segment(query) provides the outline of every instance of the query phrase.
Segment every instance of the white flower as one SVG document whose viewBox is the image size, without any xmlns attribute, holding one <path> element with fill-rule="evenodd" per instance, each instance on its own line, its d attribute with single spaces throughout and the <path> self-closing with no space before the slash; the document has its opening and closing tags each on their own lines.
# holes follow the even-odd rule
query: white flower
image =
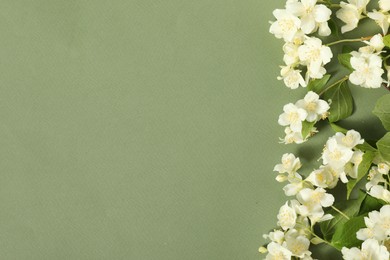
<svg viewBox="0 0 390 260">
<path fill-rule="evenodd" d="M 385 246 L 379 244 L 377 240 L 373 239 L 369 239 L 363 242 L 361 250 L 357 249 L 359 248 L 354 247 L 350 249 L 343 247 L 341 251 L 345 260 L 388 260 L 390 255 Z"/>
<path fill-rule="evenodd" d="M 348 0 L 349 3 L 355 5 L 361 12 L 365 13 L 366 11 L 366 7 L 370 0 Z"/>
<path fill-rule="evenodd" d="M 264 234 L 262 238 L 269 239 L 273 242 L 275 242 L 279 244 L 282 244 L 284 240 L 284 232 L 283 232 L 280 230 L 273 230 L 275 231 L 268 233 L 270 234 Z"/>
<path fill-rule="evenodd" d="M 379 0 L 379 6 L 381 10 L 382 11 L 386 12 L 390 10 L 390 0 Z"/>
<path fill-rule="evenodd" d="M 364 153 L 362 151 L 358 150 L 357 150 L 353 152 L 353 155 L 350 161 L 346 165 L 344 171 L 346 174 L 355 179 L 357 178 L 358 170 L 358 168 L 363 159 L 363 157 Z"/>
<path fill-rule="evenodd" d="M 307 112 L 303 109 L 298 107 L 291 103 L 287 104 L 283 108 L 284 113 L 279 116 L 279 118 L 278 123 L 283 126 L 290 126 L 290 129 L 295 132 L 300 132 L 302 129 L 302 121 L 304 121 L 307 116 Z"/>
<path fill-rule="evenodd" d="M 334 199 L 333 195 L 327 193 L 325 192 L 327 191 L 322 188 L 319 187 L 314 190 L 309 188 L 302 189 L 302 190 L 298 193 L 297 198 L 300 203 L 306 206 L 310 209 L 320 205 L 323 207 L 328 207 L 334 204 Z"/>
<path fill-rule="evenodd" d="M 296 257 L 302 258 L 306 255 L 310 257 L 311 253 L 309 250 L 310 242 L 308 238 L 300 234 L 297 230 L 293 229 L 286 232 L 285 237 L 285 245 L 290 252 L 291 252 L 293 256 L 298 256 Z"/>
<path fill-rule="evenodd" d="M 289 66 L 299 62 L 298 49 L 299 45 L 289 42 L 288 42 L 283 45 L 283 47 L 284 55 L 283 60 L 287 66 Z"/>
<path fill-rule="evenodd" d="M 390 203 L 390 191 L 389 191 L 382 186 L 380 185 L 373 185 L 368 192 L 371 196 L 382 200 L 388 203 Z"/>
<path fill-rule="evenodd" d="M 359 10 L 356 5 L 350 4 L 344 2 L 340 2 L 340 7 L 341 7 L 336 13 L 337 18 L 338 18 L 346 24 L 341 27 L 341 32 L 344 33 L 350 31 L 351 31 L 357 27 L 361 16 L 361 12 Z"/>
<path fill-rule="evenodd" d="M 319 99 L 319 95 L 312 91 L 310 91 L 305 95 L 304 99 L 302 99 L 296 102 L 296 106 L 302 108 L 306 110 L 307 114 L 306 121 L 311 122 L 317 121 L 328 111 L 330 107 L 328 103 L 326 101 Z"/>
<path fill-rule="evenodd" d="M 369 40 L 371 41 L 363 41 L 368 45 L 360 48 L 359 47 L 359 52 L 362 53 L 366 53 L 370 54 L 380 52 L 385 46 L 383 42 L 383 38 L 381 34 L 376 34 Z"/>
<path fill-rule="evenodd" d="M 286 230 L 294 227 L 296 223 L 297 215 L 295 209 L 289 206 L 287 201 L 285 204 L 281 207 L 277 216 L 278 220 L 278 222 L 277 224 L 284 230 Z"/>
<path fill-rule="evenodd" d="M 380 26 L 382 30 L 384 35 L 386 35 L 389 27 L 389 16 L 381 12 L 379 12 L 375 10 L 372 11 L 374 12 L 369 12 L 367 15 L 368 17 L 372 19 Z"/>
<path fill-rule="evenodd" d="M 283 163 L 275 165 L 274 170 L 280 173 L 285 173 L 292 174 L 296 172 L 297 172 L 297 170 L 301 168 L 302 165 L 299 158 L 296 158 L 294 154 L 290 153 L 287 153 L 283 154 L 281 161 Z"/>
<path fill-rule="evenodd" d="M 293 41 L 294 37 L 301 25 L 301 23 L 300 19 L 283 9 L 277 9 L 272 12 L 274 16 L 277 20 L 271 24 L 270 31 L 270 33 L 274 34 L 276 38 L 283 38 L 286 42 L 290 42 Z"/>
<path fill-rule="evenodd" d="M 354 70 L 350 75 L 349 79 L 351 83 L 367 88 L 380 88 L 383 81 L 382 76 L 384 72 L 382 68 L 382 59 L 378 55 L 374 54 L 370 54 L 353 51 L 351 52 L 352 56 L 350 61 L 351 65 Z"/>
<path fill-rule="evenodd" d="M 329 166 L 328 165 L 326 166 L 322 166 L 318 169 L 311 172 L 309 176 L 305 179 L 310 182 L 314 185 L 318 187 L 324 188 L 328 188 L 332 189 L 333 188 L 337 185 L 339 178 L 340 173 Z"/>
<path fill-rule="evenodd" d="M 299 86 L 306 87 L 307 85 L 300 72 L 302 71 L 298 70 L 292 68 L 288 66 L 281 66 L 281 77 L 278 77 L 278 80 L 283 80 L 285 85 L 289 88 L 293 89 L 297 89 Z"/>
<path fill-rule="evenodd" d="M 369 190 L 374 186 L 380 184 L 378 183 L 383 183 L 386 181 L 383 176 L 384 174 L 388 174 L 383 172 L 386 172 L 382 170 L 381 172 L 379 169 L 379 164 L 378 167 L 372 167 L 369 172 L 368 175 L 367 179 L 369 180 L 366 184 L 366 189 Z"/>
<path fill-rule="evenodd" d="M 338 169 L 343 168 L 352 157 L 354 152 L 350 149 L 344 146 L 338 144 L 335 138 L 330 138 L 327 142 L 324 149 L 322 156 L 323 162 L 326 166 L 328 164 L 334 169 Z"/>
<path fill-rule="evenodd" d="M 313 37 L 307 37 L 304 42 L 304 44 L 299 47 L 298 50 L 299 59 L 301 60 L 302 64 L 307 66 L 308 72 L 309 77 L 314 78 L 322 78 L 326 71 L 323 67 L 325 64 L 329 63 L 333 55 L 330 48 L 326 46 L 322 45 L 322 41 L 320 39 Z"/>
<path fill-rule="evenodd" d="M 310 34 L 316 31 L 318 27 L 328 27 L 327 22 L 330 18 L 331 10 L 324 5 L 320 4 L 321 5 L 316 5 L 317 0 L 301 0 L 300 2 L 296 1 L 291 2 L 286 4 L 287 11 L 295 15 L 300 17 L 301 21 L 301 27 L 302 31 L 306 34 Z M 323 29 L 319 31 L 320 36 L 326 36 L 330 35 L 330 31 L 325 28 L 321 28 Z"/>
<path fill-rule="evenodd" d="M 350 149 L 354 148 L 356 145 L 365 143 L 364 142 L 364 139 L 361 139 L 361 137 L 360 133 L 354 130 L 350 130 L 344 135 L 343 133 L 337 132 L 334 136 L 336 140 L 336 142 L 340 145 Z"/>
<path fill-rule="evenodd" d="M 268 254 L 265 259 L 268 260 L 290 260 L 292 255 L 292 254 L 288 249 L 277 243 L 273 242 L 272 242 L 268 244 L 267 249 L 269 253 Z"/>
<path fill-rule="evenodd" d="M 295 143 L 299 144 L 305 142 L 306 140 L 307 139 L 303 139 L 301 131 L 297 132 L 292 131 L 290 127 L 286 127 L 284 131 L 286 135 L 285 136 L 284 138 L 281 138 L 281 142 L 287 144 Z"/>
<path fill-rule="evenodd" d="M 379 212 L 375 211 L 370 212 L 367 217 L 364 218 L 365 222 L 367 228 L 360 229 L 357 233 L 357 238 L 361 240 L 366 240 L 370 238 L 374 238 L 380 242 L 387 240 L 390 236 L 390 205 L 386 205 L 381 208 Z"/>
</svg>

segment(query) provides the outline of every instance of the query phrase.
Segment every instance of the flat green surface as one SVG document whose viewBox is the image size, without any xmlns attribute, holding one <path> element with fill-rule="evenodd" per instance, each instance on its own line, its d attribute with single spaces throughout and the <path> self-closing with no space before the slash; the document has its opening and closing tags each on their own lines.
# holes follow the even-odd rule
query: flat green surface
<svg viewBox="0 0 390 260">
<path fill-rule="evenodd" d="M 272 10 L 284 6 L 284 1 L 260 0 L 239 1 L 235 0 L 200 1 L 102 0 L 1 0 L 0 8 L 0 259 L 132 259 L 136 260 L 163 259 L 171 260 L 196 259 L 259 259 L 258 248 L 264 241 L 261 236 L 276 224 L 276 214 L 285 198 L 271 171 L 284 152 L 296 151 L 307 159 L 320 156 L 296 147 L 276 144 L 284 130 L 276 124 L 284 103 L 295 102 L 306 90 L 289 91 L 276 79 L 282 56 L 281 42 L 267 33 Z M 360 122 L 370 115 L 375 99 L 383 94 L 384 90 L 372 91 L 357 89 L 358 102 L 365 105 L 354 119 Z M 322 143 L 330 131 L 325 130 L 322 135 L 312 139 L 311 144 Z"/>
</svg>

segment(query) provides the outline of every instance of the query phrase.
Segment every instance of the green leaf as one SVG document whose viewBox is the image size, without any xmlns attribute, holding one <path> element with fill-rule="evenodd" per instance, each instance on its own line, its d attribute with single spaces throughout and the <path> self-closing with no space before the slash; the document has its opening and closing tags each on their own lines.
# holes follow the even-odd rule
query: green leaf
<svg viewBox="0 0 390 260">
<path fill-rule="evenodd" d="M 362 144 L 360 144 L 355 147 L 358 148 L 360 150 L 364 151 L 368 151 L 377 152 L 377 149 L 372 146 L 366 141 Z"/>
<path fill-rule="evenodd" d="M 380 155 L 383 159 L 390 162 L 390 132 L 387 132 L 385 136 L 380 139 L 376 144 Z"/>
<path fill-rule="evenodd" d="M 390 35 L 387 35 L 383 37 L 383 42 L 385 46 L 390 47 Z"/>
<path fill-rule="evenodd" d="M 387 203 L 383 201 L 373 197 L 368 194 L 367 193 L 361 205 L 359 212 L 359 214 L 363 214 L 368 213 L 375 210 L 379 210 L 382 206 L 386 204 Z M 363 190 L 362 192 L 364 192 Z"/>
<path fill-rule="evenodd" d="M 349 70 L 352 71 L 354 70 L 351 65 L 350 60 L 352 56 L 350 53 L 342 53 L 338 55 L 338 59 L 339 63 L 345 67 Z"/>
<path fill-rule="evenodd" d="M 350 179 L 348 183 L 347 184 L 347 199 L 348 199 L 353 189 L 360 180 L 367 174 L 369 170 L 373 160 L 375 156 L 375 153 L 371 151 L 367 151 L 363 156 L 362 161 L 359 165 L 358 168 L 357 178 L 355 179 Z"/>
<path fill-rule="evenodd" d="M 309 91 L 317 92 L 315 93 L 319 94 L 322 90 L 325 85 L 326 85 L 330 78 L 330 76 L 331 75 L 327 74 L 320 79 L 311 80 L 308 84 L 307 88 L 308 88 Z"/>
<path fill-rule="evenodd" d="M 344 81 L 337 86 L 332 88 L 325 92 L 324 97 L 325 100 L 331 100 L 328 119 L 330 123 L 336 122 L 347 117 L 351 115 L 353 111 L 353 98 L 349 88 L 348 84 Z"/>
<path fill-rule="evenodd" d="M 332 238 L 332 245 L 336 247 L 337 249 L 341 250 L 342 247 L 349 247 L 347 248 L 355 247 L 359 246 L 362 242 L 356 238 L 356 232 L 361 229 L 365 227 L 364 219 L 364 215 L 359 215 L 361 216 L 354 217 L 349 220 L 342 225 L 338 225 Z"/>
<path fill-rule="evenodd" d="M 302 137 L 305 139 L 310 133 L 312 129 L 316 122 L 315 121 L 313 122 L 303 121 L 302 124 Z"/>
<path fill-rule="evenodd" d="M 335 229 L 339 228 L 339 226 L 343 225 L 349 220 L 339 213 L 333 209 L 331 209 L 325 213 L 331 213 L 334 217 L 333 219 L 326 221 L 320 223 L 320 228 L 323 235 L 324 239 L 329 241 L 334 233 Z M 346 215 L 350 218 L 356 216 L 359 212 L 361 205 L 362 201 L 366 198 L 366 192 L 360 192 L 358 199 L 354 200 L 349 200 L 341 202 L 335 204 L 335 207 L 340 210 Z"/>
<path fill-rule="evenodd" d="M 344 134 L 346 134 L 348 130 L 334 123 L 330 123 L 331 128 L 336 132 L 340 132 Z"/>
<path fill-rule="evenodd" d="M 390 131 L 390 94 L 387 94 L 378 99 L 378 101 L 377 101 L 374 109 L 373 112 L 381 121 L 386 130 Z"/>
</svg>

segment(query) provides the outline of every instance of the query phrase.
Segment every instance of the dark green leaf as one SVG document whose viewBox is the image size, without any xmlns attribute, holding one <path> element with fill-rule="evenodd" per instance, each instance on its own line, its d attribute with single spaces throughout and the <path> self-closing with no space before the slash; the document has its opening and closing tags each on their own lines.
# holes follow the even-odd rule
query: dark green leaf
<svg viewBox="0 0 390 260">
<path fill-rule="evenodd" d="M 317 92 L 315 93 L 319 94 L 322 90 L 323 88 L 327 83 L 330 78 L 330 75 L 328 74 L 325 75 L 320 79 L 311 80 L 308 84 L 307 88 L 308 88 L 309 91 Z"/>
<path fill-rule="evenodd" d="M 383 37 L 383 42 L 385 46 L 390 47 L 390 35 L 387 35 Z"/>
<path fill-rule="evenodd" d="M 383 201 L 373 197 L 368 194 L 367 194 L 362 203 L 360 209 L 359 214 L 363 214 L 368 213 L 375 210 L 379 210 L 382 206 L 386 204 L 387 203 Z"/>
<path fill-rule="evenodd" d="M 331 100 L 329 112 L 329 116 L 328 118 L 329 122 L 336 122 L 347 117 L 351 115 L 353 111 L 353 98 L 348 85 L 345 81 L 334 87 L 325 92 L 324 97 L 325 100 Z"/>
<path fill-rule="evenodd" d="M 390 161 L 390 132 L 387 132 L 385 136 L 380 139 L 376 144 L 377 144 L 377 146 L 379 153 L 384 160 L 389 161 Z"/>
<path fill-rule="evenodd" d="M 373 112 L 381 121 L 386 130 L 390 131 L 390 94 L 387 94 L 378 99 L 378 101 L 377 101 L 374 109 Z"/>
<path fill-rule="evenodd" d="M 347 184 L 347 199 L 348 199 L 353 189 L 359 181 L 360 180 L 367 174 L 369 170 L 373 160 L 375 156 L 375 153 L 370 151 L 367 151 L 363 156 L 362 161 L 359 165 L 358 168 L 357 179 L 350 179 L 348 183 Z"/>
<path fill-rule="evenodd" d="M 313 122 L 303 121 L 302 124 L 302 137 L 305 138 L 309 135 L 312 129 L 316 122 L 315 121 Z"/>
<path fill-rule="evenodd" d="M 362 242 L 356 238 L 356 232 L 361 229 L 365 227 L 364 219 L 364 215 L 359 215 L 361 216 L 354 217 L 349 220 L 342 225 L 338 225 L 332 238 L 332 245 L 341 250 L 342 247 L 349 247 L 347 248 L 355 247 L 359 246 Z"/>
<path fill-rule="evenodd" d="M 351 65 L 350 62 L 350 60 L 352 56 L 350 53 L 342 53 L 338 55 L 338 57 L 339 63 L 345 67 L 352 72 L 354 70 Z"/>
<path fill-rule="evenodd" d="M 332 236 L 334 232 L 340 225 L 343 225 L 349 220 L 339 213 L 333 209 L 330 209 L 327 213 L 331 213 L 334 217 L 333 219 L 326 221 L 320 223 L 320 228 L 322 233 L 325 240 L 331 240 Z M 359 212 L 361 205 L 362 201 L 366 198 L 366 192 L 360 192 L 358 199 L 354 200 L 350 200 L 341 202 L 335 204 L 335 207 L 340 210 L 346 215 L 350 218 L 356 216 Z"/>
</svg>

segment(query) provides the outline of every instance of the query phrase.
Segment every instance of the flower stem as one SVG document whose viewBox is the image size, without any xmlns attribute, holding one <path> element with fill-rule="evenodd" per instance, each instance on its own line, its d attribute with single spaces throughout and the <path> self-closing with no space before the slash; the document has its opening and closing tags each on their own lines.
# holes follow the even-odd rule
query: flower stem
<svg viewBox="0 0 390 260">
<path fill-rule="evenodd" d="M 334 209 L 336 211 L 348 220 L 350 220 L 350 218 L 345 214 L 341 211 L 332 205 L 332 207 L 331 205 L 332 209 Z"/>
<path fill-rule="evenodd" d="M 335 45 L 337 44 L 347 42 L 360 42 L 371 39 L 372 37 L 373 36 L 369 36 L 367 37 L 363 37 L 355 39 L 346 39 L 335 41 L 324 45 L 329 46 Z"/>
<path fill-rule="evenodd" d="M 341 79 L 332 84 L 319 93 L 319 96 L 322 96 L 326 91 L 335 86 L 340 84 L 345 81 L 349 78 L 349 75 L 344 76 L 342 79 Z"/>
<path fill-rule="evenodd" d="M 325 243 L 330 246 L 338 250 L 340 249 L 338 249 L 328 241 L 320 237 L 314 233 L 311 229 L 307 229 L 310 233 L 322 242 Z"/>
</svg>

